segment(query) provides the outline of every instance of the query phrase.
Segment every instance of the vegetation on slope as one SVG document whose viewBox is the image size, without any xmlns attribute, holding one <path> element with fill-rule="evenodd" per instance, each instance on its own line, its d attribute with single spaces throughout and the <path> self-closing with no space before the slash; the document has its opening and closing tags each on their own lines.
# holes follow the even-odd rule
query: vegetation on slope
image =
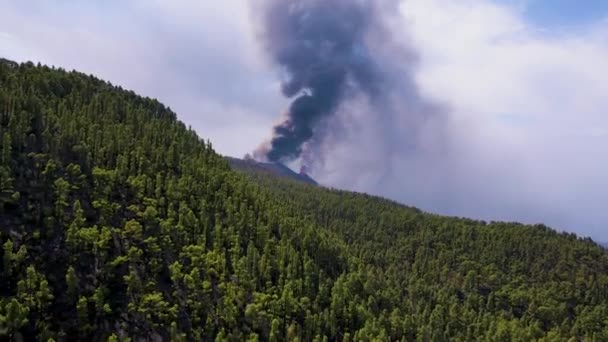
<svg viewBox="0 0 608 342">
<path fill-rule="evenodd" d="M 232 169 L 248 173 L 264 173 L 275 178 L 277 177 L 295 180 L 312 185 L 318 185 L 315 180 L 314 180 L 304 173 L 296 173 L 288 167 L 280 163 L 265 163 L 256 161 L 247 155 L 245 159 L 240 159 L 229 157 L 225 157 Z"/>
<path fill-rule="evenodd" d="M 83 74 L 0 60 L 0 239 L 3 261 L 0 265 L 0 336 L 33 340 L 196 340 L 343 341 L 394 340 L 417 341 L 602 340 L 608 339 L 608 307 L 604 291 L 608 283 L 608 254 L 592 242 L 545 228 L 438 217 L 369 196 L 333 191 L 259 175 L 249 178 L 233 172 L 227 162 L 161 104 Z"/>
</svg>

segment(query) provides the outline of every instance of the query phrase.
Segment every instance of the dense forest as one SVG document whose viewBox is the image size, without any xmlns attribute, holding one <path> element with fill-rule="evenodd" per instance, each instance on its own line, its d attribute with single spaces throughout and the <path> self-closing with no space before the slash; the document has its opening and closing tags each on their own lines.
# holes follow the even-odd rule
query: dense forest
<svg viewBox="0 0 608 342">
<path fill-rule="evenodd" d="M 546 227 L 442 217 L 370 196 L 331 190 L 253 172 L 235 173 L 225 160 L 163 104 L 81 73 L 2 60 L 0 66 L 0 239 L 3 262 L 0 267 L 0 339 L 55 341 L 65 340 L 118 341 L 162 340 L 190 341 L 608 341 L 608 253 L 591 240 L 553 231 Z"/>
</svg>

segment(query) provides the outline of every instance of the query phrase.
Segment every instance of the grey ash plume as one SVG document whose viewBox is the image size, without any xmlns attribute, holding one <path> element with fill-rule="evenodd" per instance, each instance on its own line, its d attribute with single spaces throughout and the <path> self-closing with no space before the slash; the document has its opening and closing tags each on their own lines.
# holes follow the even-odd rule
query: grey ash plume
<svg viewBox="0 0 608 342">
<path fill-rule="evenodd" d="M 351 184 L 366 182 L 373 188 L 379 188 L 383 185 L 371 183 L 385 182 L 397 173 L 404 173 L 394 164 L 405 155 L 416 156 L 442 144 L 443 134 L 442 130 L 444 109 L 422 97 L 414 79 L 418 56 L 412 51 L 398 6 L 400 2 L 396 0 L 259 0 L 257 10 L 262 25 L 261 38 L 268 56 L 281 72 L 283 96 L 293 99 L 282 121 L 273 128 L 273 136 L 254 153 L 255 159 L 284 163 L 297 160 L 317 177 L 332 174 L 342 179 L 357 178 Z"/>
<path fill-rule="evenodd" d="M 297 159 L 302 153 L 307 143 L 314 138 L 318 127 L 326 118 L 331 117 L 347 98 L 357 92 L 363 91 L 369 95 L 373 94 L 383 82 L 382 75 L 376 61 L 372 58 L 367 40 L 369 34 L 378 23 L 377 9 L 373 1 L 341 0 L 272 0 L 264 2 L 262 8 L 263 34 L 265 47 L 274 62 L 281 67 L 285 78 L 282 84 L 282 92 L 286 97 L 294 99 L 287 112 L 285 120 L 274 128 L 273 136 L 270 142 L 260 149 L 269 161 L 286 161 Z"/>
</svg>

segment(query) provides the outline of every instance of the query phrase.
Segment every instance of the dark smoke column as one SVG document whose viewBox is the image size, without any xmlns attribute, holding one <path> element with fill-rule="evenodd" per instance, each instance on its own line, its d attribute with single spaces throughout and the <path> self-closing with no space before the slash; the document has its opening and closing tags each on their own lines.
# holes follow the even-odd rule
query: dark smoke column
<svg viewBox="0 0 608 342">
<path fill-rule="evenodd" d="M 362 91 L 371 95 L 376 90 L 380 79 L 376 64 L 370 56 L 366 42 L 366 37 L 369 31 L 376 23 L 376 12 L 371 0 L 265 0 L 262 7 L 263 33 L 265 47 L 273 61 L 280 67 L 285 76 L 282 86 L 282 93 L 289 98 L 295 98 L 289 108 L 284 121 L 273 128 L 273 136 L 269 144 L 261 147 L 257 154 L 264 154 L 269 161 L 287 161 L 299 158 L 306 143 L 314 139 L 323 120 L 333 115 L 345 99 L 355 92 Z"/>
</svg>

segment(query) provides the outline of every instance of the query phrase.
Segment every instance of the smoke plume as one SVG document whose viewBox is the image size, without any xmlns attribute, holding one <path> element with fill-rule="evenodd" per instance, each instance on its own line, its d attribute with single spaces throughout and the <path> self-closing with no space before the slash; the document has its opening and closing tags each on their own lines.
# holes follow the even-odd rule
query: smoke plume
<svg viewBox="0 0 608 342">
<path fill-rule="evenodd" d="M 322 126 L 325 121 L 333 116 L 345 101 L 362 93 L 375 98 L 385 82 L 381 67 L 373 55 L 370 44 L 373 33 L 381 27 L 382 22 L 377 1 L 340 0 L 270 0 L 264 2 L 262 7 L 263 35 L 265 47 L 273 61 L 279 66 L 284 74 L 282 85 L 282 92 L 286 97 L 294 99 L 287 112 L 284 121 L 274 127 L 273 137 L 270 142 L 260 148 L 257 154 L 263 153 L 269 161 L 286 161 L 297 159 L 314 140 L 322 140 L 322 136 L 316 137 L 323 131 Z"/>
</svg>

